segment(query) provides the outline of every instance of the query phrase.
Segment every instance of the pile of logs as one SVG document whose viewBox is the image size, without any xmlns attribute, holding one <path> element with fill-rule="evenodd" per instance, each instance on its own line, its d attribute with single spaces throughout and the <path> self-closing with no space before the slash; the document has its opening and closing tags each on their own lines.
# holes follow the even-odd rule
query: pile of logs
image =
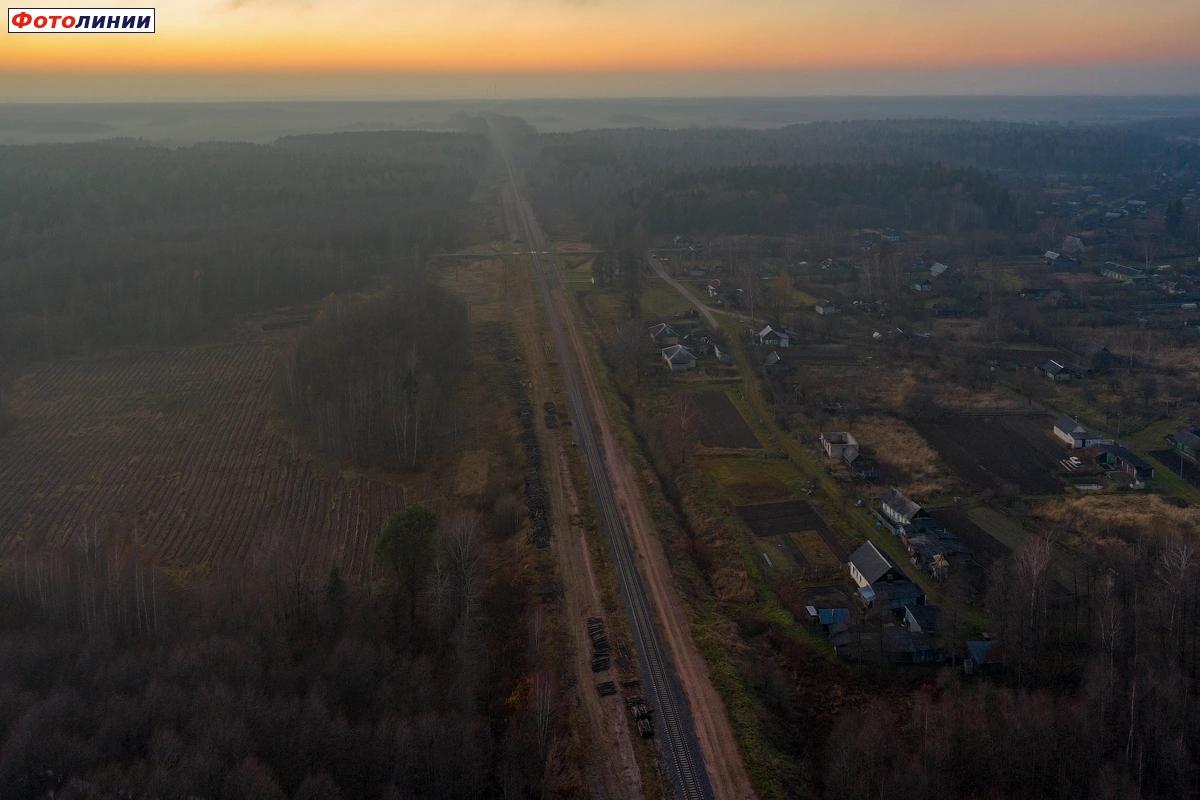
<svg viewBox="0 0 1200 800">
<path fill-rule="evenodd" d="M 598 617 L 590 617 L 587 622 L 589 636 L 592 644 L 592 672 L 601 672 L 610 668 L 610 648 L 608 639 L 604 629 L 603 620 Z"/>
</svg>

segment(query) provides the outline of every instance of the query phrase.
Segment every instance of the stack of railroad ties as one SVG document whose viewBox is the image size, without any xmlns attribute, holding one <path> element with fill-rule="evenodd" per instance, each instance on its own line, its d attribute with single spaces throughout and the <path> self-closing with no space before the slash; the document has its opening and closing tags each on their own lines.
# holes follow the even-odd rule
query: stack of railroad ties
<svg viewBox="0 0 1200 800">
<path fill-rule="evenodd" d="M 592 672 L 597 673 L 609 671 L 611 663 L 610 646 L 602 619 L 598 617 L 590 617 L 587 621 L 588 631 L 592 646 Z M 626 698 L 626 705 L 632 715 L 639 734 L 644 738 L 650 738 L 654 733 L 651 712 L 640 695 Z M 617 689 L 612 679 L 596 683 L 597 692 L 602 696 L 616 695 Z M 622 681 L 622 686 L 636 685 L 637 680 Z"/>
<path fill-rule="evenodd" d="M 510 377 L 510 392 L 515 402 L 522 429 L 521 440 L 527 459 L 524 482 L 526 499 L 531 522 L 530 541 L 539 548 L 546 548 L 549 544 L 550 531 L 547 513 L 547 497 L 540 473 L 541 455 L 534 428 L 534 415 L 525 391 L 525 385 L 515 373 Z"/>
<path fill-rule="evenodd" d="M 587 622 L 588 631 L 592 646 L 592 672 L 597 673 L 608 670 L 610 666 L 610 645 L 604 629 L 604 621 L 597 617 L 590 617 Z M 616 688 L 612 681 L 596 685 L 601 695 L 615 694 Z"/>
</svg>

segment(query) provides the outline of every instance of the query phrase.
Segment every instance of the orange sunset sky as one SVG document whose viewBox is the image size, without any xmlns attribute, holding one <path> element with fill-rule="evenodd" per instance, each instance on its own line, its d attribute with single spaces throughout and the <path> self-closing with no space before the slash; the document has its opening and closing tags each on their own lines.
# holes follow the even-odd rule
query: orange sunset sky
<svg viewBox="0 0 1200 800">
<path fill-rule="evenodd" d="M 362 95 L 477 96 L 490 92 L 544 96 L 581 91 L 588 94 L 636 94 L 659 89 L 670 94 L 756 93 L 869 92 L 1133 92 L 1194 93 L 1200 90 L 1200 3 L 1196 0 L 1082 0 L 1051 2 L 1044 0 L 697 0 L 689 3 L 639 0 L 159 0 L 155 36 L 38 36 L 5 34 L 0 44 L 0 99 L 52 97 L 186 95 L 201 97 Z"/>
</svg>

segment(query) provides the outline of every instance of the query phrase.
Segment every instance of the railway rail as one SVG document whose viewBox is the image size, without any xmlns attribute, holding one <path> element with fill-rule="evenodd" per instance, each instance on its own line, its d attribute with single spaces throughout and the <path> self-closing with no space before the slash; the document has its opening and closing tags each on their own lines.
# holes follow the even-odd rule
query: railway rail
<svg viewBox="0 0 1200 800">
<path fill-rule="evenodd" d="M 639 665 L 648 704 L 655 710 L 655 730 L 660 741 L 665 770 L 677 797 L 687 800 L 709 800 L 714 796 L 697 742 L 691 714 L 657 629 L 655 609 L 646 593 L 626 527 L 615 498 L 602 447 L 591 419 L 603 410 L 591 408 L 581 388 L 579 372 L 584 354 L 573 352 L 561 308 L 554 298 L 553 289 L 559 282 L 558 271 L 544 263 L 545 242 L 531 212 L 521 196 L 513 167 L 503 143 L 493 136 L 506 168 L 520 236 L 528 247 L 537 286 L 549 324 L 574 425 L 574 434 L 588 472 L 590 486 L 602 529 L 607 536 L 620 591 L 638 654 Z"/>
</svg>

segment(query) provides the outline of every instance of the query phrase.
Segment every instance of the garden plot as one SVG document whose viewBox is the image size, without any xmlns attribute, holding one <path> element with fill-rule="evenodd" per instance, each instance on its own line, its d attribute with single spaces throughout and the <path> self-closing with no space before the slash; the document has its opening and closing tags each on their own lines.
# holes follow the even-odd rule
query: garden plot
<svg viewBox="0 0 1200 800">
<path fill-rule="evenodd" d="M 733 404 L 727 395 L 719 391 L 706 391 L 696 395 L 695 400 L 701 419 L 701 426 L 700 438 L 703 445 L 710 447 L 745 449 L 760 449 L 762 445 L 739 411 Z"/>
<path fill-rule="evenodd" d="M 768 541 L 772 546 L 767 552 L 770 566 L 778 566 L 772 562 L 778 556 L 808 571 L 825 573 L 838 571 L 847 554 L 818 513 L 806 501 L 784 501 L 739 507 L 738 514 L 757 537 Z"/>
<path fill-rule="evenodd" d="M 1063 485 L 1057 475 L 1062 466 L 1058 463 L 1066 453 L 1066 447 L 1051 435 L 1051 417 L 1043 414 L 1007 414 L 991 416 L 960 415 L 942 419 L 915 422 L 916 429 L 961 479 L 980 491 L 989 490 L 1007 494 L 1048 495 L 1061 493 Z"/>
</svg>

